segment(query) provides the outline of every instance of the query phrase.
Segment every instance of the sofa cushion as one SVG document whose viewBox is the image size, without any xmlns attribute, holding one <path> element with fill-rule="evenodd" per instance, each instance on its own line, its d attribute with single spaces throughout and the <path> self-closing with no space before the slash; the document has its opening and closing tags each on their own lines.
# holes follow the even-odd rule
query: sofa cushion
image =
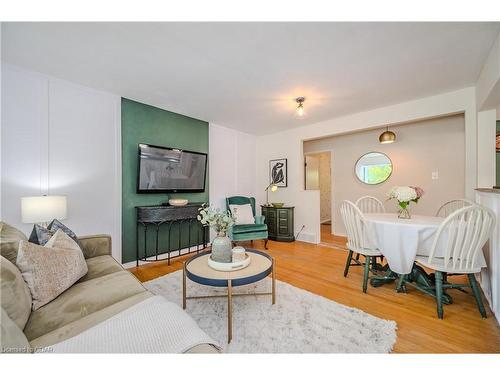
<svg viewBox="0 0 500 375">
<path fill-rule="evenodd" d="M 86 259 L 99 256 L 106 255 L 111 255 L 112 242 L 110 235 L 93 235 L 80 237 L 78 239 L 83 252 Z"/>
<path fill-rule="evenodd" d="M 29 342 L 45 334 L 118 302 L 137 294 L 142 293 L 146 290 L 142 285 L 132 274 L 127 271 L 120 271 L 86 281 L 77 283 L 46 305 L 35 311 L 31 315 L 24 330 Z"/>
<path fill-rule="evenodd" d="M 0 222 L 0 255 L 4 257 L 11 262 L 15 264 L 17 257 L 18 247 L 20 240 L 27 240 L 27 237 L 22 232 L 15 228 L 4 222 Z"/>
<path fill-rule="evenodd" d="M 4 309 L 0 307 L 0 353 L 27 353 L 31 352 L 30 346 L 26 337 L 20 328 L 10 318 Z"/>
<path fill-rule="evenodd" d="M 87 274 L 78 282 L 83 282 L 89 280 L 107 275 L 116 272 L 124 271 L 122 267 L 115 259 L 108 255 L 103 255 L 95 257 L 86 259 L 88 270 Z"/>
<path fill-rule="evenodd" d="M 18 268 L 4 257 L 0 257 L 0 284 L 1 288 L 0 292 L 1 298 L 1 306 L 6 312 L 12 321 L 23 331 L 31 312 L 32 299 L 29 289 L 22 276 Z"/>
<path fill-rule="evenodd" d="M 267 231 L 267 225 L 265 224 L 249 224 L 247 225 L 237 225 L 233 226 L 232 231 L 234 234 L 241 233 L 247 233 L 254 232 Z"/>
<path fill-rule="evenodd" d="M 143 301 L 148 298 L 153 297 L 152 293 L 147 291 L 140 293 L 99 310 L 49 332 L 29 342 L 32 348 L 40 348 L 50 346 L 75 336 L 104 321 L 138 303 Z"/>
<path fill-rule="evenodd" d="M 59 229 L 45 246 L 41 246 L 25 241 L 20 242 L 17 261 L 17 265 L 21 272 L 23 277 L 29 288 L 33 299 L 32 306 L 32 310 L 36 310 L 48 303 L 70 287 L 77 281 L 87 273 L 87 265 L 80 247 L 65 233 Z M 68 247 L 63 248 L 59 247 L 49 247 L 58 244 Z"/>
</svg>

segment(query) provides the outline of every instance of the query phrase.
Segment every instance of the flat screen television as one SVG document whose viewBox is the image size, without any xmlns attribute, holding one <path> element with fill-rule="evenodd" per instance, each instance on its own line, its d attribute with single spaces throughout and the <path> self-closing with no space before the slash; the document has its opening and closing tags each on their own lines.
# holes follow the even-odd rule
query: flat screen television
<svg viewBox="0 0 500 375">
<path fill-rule="evenodd" d="M 205 189 L 207 162 L 207 154 L 196 152 L 145 144 L 139 144 L 138 148 L 139 162 L 139 166 L 137 188 L 137 193 L 164 193 L 187 192 L 203 192 Z"/>
</svg>

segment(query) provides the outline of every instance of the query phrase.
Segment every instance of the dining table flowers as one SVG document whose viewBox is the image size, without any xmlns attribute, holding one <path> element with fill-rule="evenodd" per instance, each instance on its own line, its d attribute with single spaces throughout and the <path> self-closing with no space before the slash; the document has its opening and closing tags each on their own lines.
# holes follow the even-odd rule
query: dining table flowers
<svg viewBox="0 0 500 375">
<path fill-rule="evenodd" d="M 409 208 L 410 202 L 418 203 L 419 199 L 423 196 L 425 192 L 421 187 L 413 186 L 395 186 L 389 191 L 388 195 L 388 200 L 394 199 L 398 201 L 398 217 L 402 219 L 411 219 L 411 214 Z"/>
</svg>

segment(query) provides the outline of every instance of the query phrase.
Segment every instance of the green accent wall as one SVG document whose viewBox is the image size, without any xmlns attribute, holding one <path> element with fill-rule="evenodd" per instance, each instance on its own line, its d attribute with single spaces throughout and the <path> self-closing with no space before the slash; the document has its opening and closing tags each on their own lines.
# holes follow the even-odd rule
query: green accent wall
<svg viewBox="0 0 500 375">
<path fill-rule="evenodd" d="M 121 130 L 122 144 L 122 263 L 135 261 L 136 255 L 136 217 L 135 206 L 156 205 L 167 200 L 167 194 L 136 194 L 138 166 L 138 144 L 142 143 L 208 153 L 209 145 L 209 133 L 208 122 L 203 121 L 178 114 L 127 99 L 122 98 L 121 105 L 122 126 Z M 206 190 L 201 193 L 181 193 L 171 194 L 170 197 L 185 198 L 192 202 L 208 202 L 209 198 L 208 191 L 208 171 L 207 169 Z M 153 246 L 153 241 L 149 241 L 149 235 L 148 240 Z M 148 250 L 148 255 L 152 254 Z"/>
<path fill-rule="evenodd" d="M 497 152 L 496 155 L 496 186 L 500 186 L 500 152 Z M 500 121 L 497 121 L 496 124 L 496 129 L 497 133 L 500 132 Z"/>
</svg>

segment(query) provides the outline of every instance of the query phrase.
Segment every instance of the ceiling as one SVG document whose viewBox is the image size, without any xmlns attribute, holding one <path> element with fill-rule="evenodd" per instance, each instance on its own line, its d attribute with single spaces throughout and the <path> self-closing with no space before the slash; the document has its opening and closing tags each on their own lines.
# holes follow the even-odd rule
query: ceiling
<svg viewBox="0 0 500 375">
<path fill-rule="evenodd" d="M 463 23 L 2 23 L 2 57 L 4 61 L 190 116 L 249 133 L 261 135 L 313 123 L 327 119 L 474 85 L 491 46 L 500 30 L 500 23 Z M 294 118 L 296 96 L 305 96 L 306 119 Z"/>
</svg>

